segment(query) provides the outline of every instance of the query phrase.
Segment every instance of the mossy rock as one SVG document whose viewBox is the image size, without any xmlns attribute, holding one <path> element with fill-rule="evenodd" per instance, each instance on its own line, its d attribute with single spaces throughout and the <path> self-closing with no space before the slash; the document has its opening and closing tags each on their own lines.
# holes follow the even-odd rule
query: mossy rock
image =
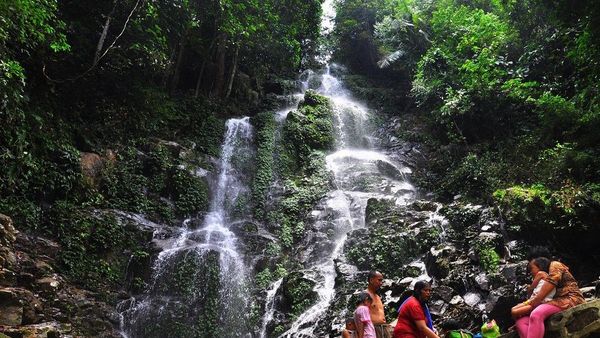
<svg viewBox="0 0 600 338">
<path fill-rule="evenodd" d="M 367 223 L 368 223 L 378 218 L 388 215 L 394 206 L 394 201 L 386 200 L 371 198 L 367 200 L 367 205 L 365 211 L 365 219 Z"/>
<path fill-rule="evenodd" d="M 330 150 L 334 145 L 333 112 L 329 100 L 313 91 L 307 91 L 305 95 L 305 100 L 299 105 L 299 109 L 288 114 L 284 127 L 283 139 L 283 143 L 286 147 L 292 160 L 301 167 L 304 162 L 304 158 L 314 150 Z"/>
<path fill-rule="evenodd" d="M 558 247 L 566 247 L 573 252 L 587 256 L 596 254 L 600 254 L 596 239 L 600 236 L 600 227 L 596 226 L 600 221 L 600 185 L 594 184 L 589 184 L 581 186 L 569 183 L 555 190 L 540 184 L 529 186 L 515 186 L 510 188 L 498 190 L 494 193 L 494 197 L 501 209 L 506 222 L 506 230 L 513 236 L 521 238 L 532 243 L 540 243 L 549 242 Z"/>
<path fill-rule="evenodd" d="M 304 274 L 300 272 L 294 272 L 285 277 L 282 285 L 283 295 L 282 303 L 284 310 L 284 312 L 289 313 L 293 316 L 297 316 L 303 312 L 317 300 L 317 294 L 313 289 L 316 284 L 314 281 L 304 277 Z"/>
</svg>

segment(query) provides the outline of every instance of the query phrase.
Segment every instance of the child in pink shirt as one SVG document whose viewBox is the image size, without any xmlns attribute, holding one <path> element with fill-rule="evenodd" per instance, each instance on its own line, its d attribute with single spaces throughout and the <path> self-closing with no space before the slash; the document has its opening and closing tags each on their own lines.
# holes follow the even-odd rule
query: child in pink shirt
<svg viewBox="0 0 600 338">
<path fill-rule="evenodd" d="M 357 337 L 360 338 L 376 338 L 375 328 L 371 320 L 369 308 L 372 302 L 371 296 L 366 292 L 361 292 L 358 297 L 357 307 L 354 313 L 354 318 L 356 327 Z"/>
</svg>

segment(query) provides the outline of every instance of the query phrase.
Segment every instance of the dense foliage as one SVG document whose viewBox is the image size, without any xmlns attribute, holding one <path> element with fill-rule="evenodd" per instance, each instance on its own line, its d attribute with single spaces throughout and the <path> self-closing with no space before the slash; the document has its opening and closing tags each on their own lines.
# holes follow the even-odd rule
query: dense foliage
<svg viewBox="0 0 600 338">
<path fill-rule="evenodd" d="M 598 100 L 600 65 L 599 27 L 600 5 L 591 1 L 499 1 L 493 0 L 369 1 L 339 0 L 336 35 L 339 40 L 338 58 L 373 81 L 406 93 L 398 97 L 414 102 L 417 108 L 411 110 L 430 127 L 429 136 L 399 135 L 420 142 L 425 141 L 432 150 L 431 173 L 417 178 L 419 183 L 446 198 L 459 194 L 471 198 L 492 201 L 492 193 L 511 217 L 508 221 L 522 227 L 549 225 L 554 229 L 567 228 L 580 224 L 597 224 L 600 207 L 597 190 L 600 179 L 599 145 L 600 107 Z M 526 213 L 536 213 L 527 206 L 540 205 L 532 195 L 543 198 L 542 211 L 536 221 L 527 217 Z M 398 114 L 400 108 L 391 106 L 387 110 Z"/>
</svg>

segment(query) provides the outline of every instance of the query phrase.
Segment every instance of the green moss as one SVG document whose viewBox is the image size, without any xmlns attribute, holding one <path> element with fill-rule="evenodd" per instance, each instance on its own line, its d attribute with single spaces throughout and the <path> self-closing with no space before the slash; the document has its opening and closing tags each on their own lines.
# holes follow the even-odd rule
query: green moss
<svg viewBox="0 0 600 338">
<path fill-rule="evenodd" d="M 476 246 L 476 251 L 479 257 L 479 263 L 482 269 L 488 273 L 492 273 L 497 272 L 499 265 L 500 257 L 493 247 L 486 244 L 481 244 Z"/>
<path fill-rule="evenodd" d="M 283 246 L 288 249 L 303 236 L 304 228 L 304 224 L 301 220 L 304 214 L 311 208 L 327 193 L 329 186 L 329 174 L 326 169 L 325 156 L 322 152 L 315 151 L 309 155 L 303 168 L 297 175 L 289 179 L 284 182 L 286 193 L 279 202 L 277 210 L 271 213 L 269 217 L 270 222 L 280 225 L 279 232 L 281 241 Z"/>
<path fill-rule="evenodd" d="M 362 241 L 352 241 L 346 245 L 345 251 L 348 258 L 349 262 L 355 265 L 361 270 L 367 270 L 374 269 L 382 272 L 387 276 L 397 276 L 403 270 L 403 266 L 411 261 L 422 252 L 418 242 L 411 236 L 404 234 L 398 229 L 383 227 L 374 227 L 369 230 L 368 235 L 368 245 Z"/>
<path fill-rule="evenodd" d="M 122 281 L 129 256 L 123 254 L 128 251 L 144 252 L 143 246 L 146 242 L 146 238 L 135 228 L 127 223 L 120 222 L 110 213 L 100 213 L 87 210 L 79 209 L 67 201 L 59 201 L 50 209 L 48 217 L 48 228 L 53 229 L 52 235 L 59 240 L 62 249 L 59 255 L 59 261 L 63 271 L 74 281 L 92 290 L 97 290 L 105 286 L 113 287 Z"/>
<path fill-rule="evenodd" d="M 164 146 L 159 144 L 153 147 L 148 153 L 147 159 L 143 163 L 144 169 L 143 167 L 144 176 L 148 177 L 148 186 L 149 190 L 156 193 L 160 193 L 165 190 L 170 168 L 174 162 L 169 153 L 168 149 Z"/>
<path fill-rule="evenodd" d="M 171 178 L 173 183 L 172 190 L 173 199 L 176 208 L 176 212 L 180 215 L 191 215 L 197 212 L 208 210 L 209 198 L 208 186 L 204 179 L 193 175 L 187 171 L 177 169 Z"/>
<path fill-rule="evenodd" d="M 317 294 L 313 290 L 315 283 L 303 277 L 301 273 L 296 272 L 287 276 L 284 282 L 284 295 L 286 302 L 289 306 L 290 314 L 295 318 L 307 309 L 317 298 Z"/>
<path fill-rule="evenodd" d="M 108 167 L 103 172 L 99 192 L 103 197 L 103 203 L 106 207 L 135 212 L 148 214 L 151 219 L 170 223 L 176 216 L 187 216 L 208 209 L 208 186 L 205 180 L 192 174 L 188 169 L 182 169 L 181 159 L 175 154 L 170 153 L 163 145 L 150 145 L 151 150 L 146 154 L 142 153 L 137 147 L 129 146 L 121 150 L 116 164 Z M 167 199 L 171 200 L 174 204 L 166 203 Z"/>
<path fill-rule="evenodd" d="M 273 156 L 275 147 L 275 142 L 274 137 L 276 129 L 276 124 L 272 112 L 266 112 L 260 114 L 253 120 L 256 128 L 256 136 L 255 141 L 257 146 L 256 161 L 256 167 L 255 174 L 252 185 L 252 194 L 254 205 L 254 213 L 256 218 L 261 219 L 267 218 L 265 213 L 267 198 L 267 192 L 274 178 L 274 160 Z"/>
<path fill-rule="evenodd" d="M 331 149 L 334 143 L 333 116 L 332 108 L 328 99 L 315 93 L 314 91 L 307 91 L 304 102 L 299 105 L 299 109 L 288 114 L 284 128 L 283 144 L 285 145 L 289 158 L 298 168 L 302 168 L 305 164 L 306 158 L 315 150 L 327 150 Z"/>
<path fill-rule="evenodd" d="M 494 197 L 501 209 L 506 222 L 506 228 L 512 235 L 526 238 L 534 243 L 547 242 L 554 243 L 558 246 L 572 247 L 572 250 L 584 252 L 595 247 L 591 240 L 598 234 L 600 230 L 595 226 L 600 220 L 598 211 L 600 209 L 598 184 L 590 184 L 580 185 L 567 181 L 558 189 L 552 189 L 540 184 L 529 186 L 517 186 L 496 191 Z"/>
</svg>

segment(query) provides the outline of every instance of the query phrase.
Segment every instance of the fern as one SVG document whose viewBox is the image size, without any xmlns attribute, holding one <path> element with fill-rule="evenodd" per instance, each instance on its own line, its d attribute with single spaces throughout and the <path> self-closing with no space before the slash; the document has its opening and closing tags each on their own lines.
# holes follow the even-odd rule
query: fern
<svg viewBox="0 0 600 338">
<path fill-rule="evenodd" d="M 388 67 L 394 63 L 404 55 L 406 53 L 402 50 L 397 50 L 387 55 L 377 63 L 378 67 L 382 69 Z"/>
</svg>

